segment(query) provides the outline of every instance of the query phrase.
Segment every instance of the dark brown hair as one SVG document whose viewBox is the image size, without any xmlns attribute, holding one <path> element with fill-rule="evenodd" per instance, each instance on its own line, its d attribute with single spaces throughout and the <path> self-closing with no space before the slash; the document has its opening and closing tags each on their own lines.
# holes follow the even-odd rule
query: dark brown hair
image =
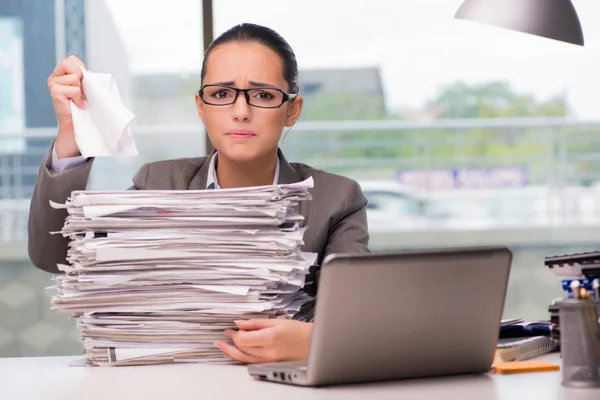
<svg viewBox="0 0 600 400">
<path fill-rule="evenodd" d="M 232 42 L 252 42 L 262 44 L 277 53 L 282 60 L 283 70 L 283 75 L 289 86 L 289 93 L 298 93 L 298 68 L 295 54 L 288 42 L 280 35 L 272 29 L 260 25 L 249 23 L 242 23 L 231 28 L 215 39 L 210 45 L 206 51 L 202 65 L 201 76 L 202 83 L 206 74 L 206 61 L 211 52 L 219 45 Z"/>
</svg>

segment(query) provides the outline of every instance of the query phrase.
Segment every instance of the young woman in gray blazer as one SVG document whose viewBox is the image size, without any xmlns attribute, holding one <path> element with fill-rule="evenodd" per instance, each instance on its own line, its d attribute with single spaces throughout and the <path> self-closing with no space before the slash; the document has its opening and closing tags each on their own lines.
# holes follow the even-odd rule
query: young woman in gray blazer
<svg viewBox="0 0 600 400">
<path fill-rule="evenodd" d="M 201 74 L 201 88 L 195 97 L 198 113 L 216 150 L 209 157 L 187 158 L 149 163 L 142 166 L 133 179 L 132 190 L 146 190 L 215 189 L 298 182 L 312 176 L 315 185 L 311 192 L 313 199 L 302 204 L 300 211 L 308 228 L 305 233 L 303 251 L 319 253 L 318 264 L 330 253 L 367 252 L 369 239 L 366 216 L 366 199 L 356 181 L 302 164 L 287 162 L 278 145 L 283 129 L 294 125 L 300 116 L 304 100 L 298 92 L 298 68 L 294 52 L 288 43 L 272 29 L 252 24 L 241 24 L 232 28 L 217 38 L 206 51 Z M 62 229 L 67 211 L 50 208 L 49 201 L 64 202 L 73 190 L 85 190 L 94 159 L 82 157 L 75 140 L 70 108 L 71 99 L 79 108 L 86 108 L 85 96 L 81 88 L 83 62 L 72 55 L 59 64 L 47 80 L 58 122 L 58 133 L 40 168 L 31 203 L 29 219 L 29 254 L 34 266 L 52 273 L 60 273 L 56 263 L 66 263 L 68 238 L 49 234 Z M 228 357 L 246 363 L 268 362 L 307 359 L 312 328 L 311 307 L 302 317 L 291 320 L 250 320 L 237 322 L 239 330 L 226 332 L 236 346 L 220 341 L 216 344 Z M 307 278 L 306 291 L 316 296 L 318 265 Z"/>
</svg>

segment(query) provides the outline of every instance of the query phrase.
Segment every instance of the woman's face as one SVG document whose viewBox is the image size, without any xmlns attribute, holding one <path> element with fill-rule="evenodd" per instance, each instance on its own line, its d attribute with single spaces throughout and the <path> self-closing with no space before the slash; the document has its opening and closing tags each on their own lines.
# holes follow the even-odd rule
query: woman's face
<svg viewBox="0 0 600 400">
<path fill-rule="evenodd" d="M 302 99 L 299 95 L 294 99 L 283 104 L 280 108 L 267 109 L 249 106 L 244 95 L 240 93 L 234 104 L 223 106 L 206 105 L 196 93 L 196 101 L 200 117 L 206 128 L 211 142 L 220 155 L 237 162 L 251 161 L 271 156 L 277 152 L 278 144 L 284 126 L 292 126 L 298 120 L 302 107 Z M 221 84 L 242 89 L 267 86 L 278 88 L 288 94 L 288 85 L 283 76 L 283 66 L 281 58 L 274 51 L 263 45 L 250 42 L 231 42 L 215 47 L 206 60 L 206 73 L 202 85 Z"/>
</svg>

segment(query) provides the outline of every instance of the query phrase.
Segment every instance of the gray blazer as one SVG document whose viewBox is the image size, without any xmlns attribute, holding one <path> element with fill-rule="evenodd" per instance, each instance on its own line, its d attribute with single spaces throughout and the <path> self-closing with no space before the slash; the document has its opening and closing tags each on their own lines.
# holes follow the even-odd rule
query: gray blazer
<svg viewBox="0 0 600 400">
<path fill-rule="evenodd" d="M 330 253 L 367 252 L 369 239 L 366 212 L 367 201 L 358 183 L 348 178 L 318 170 L 301 163 L 289 163 L 279 150 L 280 164 L 279 183 L 284 184 L 297 182 L 313 176 L 314 186 L 311 191 L 312 199 L 301 203 L 300 212 L 305 217 L 305 223 L 308 227 L 305 233 L 303 251 L 319 253 L 318 264 Z M 49 234 L 61 230 L 67 215 L 66 210 L 57 210 L 50 207 L 49 199 L 63 204 L 73 190 L 85 190 L 93 160 L 89 160 L 84 164 L 60 173 L 53 173 L 51 169 L 51 147 L 40 167 L 30 206 L 28 226 L 28 250 L 30 259 L 36 267 L 51 273 L 60 273 L 56 263 L 66 263 L 66 256 L 69 239 L 59 234 Z M 204 157 L 175 159 L 144 164 L 134 176 L 132 190 L 190 190 L 205 189 L 209 164 L 209 156 Z M 311 270 L 311 274 L 307 278 L 307 293 L 316 294 L 319 266 L 317 265 Z"/>
</svg>

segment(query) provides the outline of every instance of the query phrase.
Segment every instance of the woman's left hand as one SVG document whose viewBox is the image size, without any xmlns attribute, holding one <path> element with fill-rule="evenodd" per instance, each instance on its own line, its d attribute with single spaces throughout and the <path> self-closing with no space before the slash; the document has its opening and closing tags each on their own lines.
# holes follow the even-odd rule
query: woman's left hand
<svg viewBox="0 0 600 400">
<path fill-rule="evenodd" d="M 287 361 L 298 361 L 307 359 L 309 350 L 313 324 L 296 320 L 280 319 L 255 319 L 235 321 L 239 331 L 227 329 L 224 334 L 232 340 L 235 346 L 230 345 L 220 340 L 215 343 L 225 354 L 228 358 L 248 364 Z"/>
</svg>

